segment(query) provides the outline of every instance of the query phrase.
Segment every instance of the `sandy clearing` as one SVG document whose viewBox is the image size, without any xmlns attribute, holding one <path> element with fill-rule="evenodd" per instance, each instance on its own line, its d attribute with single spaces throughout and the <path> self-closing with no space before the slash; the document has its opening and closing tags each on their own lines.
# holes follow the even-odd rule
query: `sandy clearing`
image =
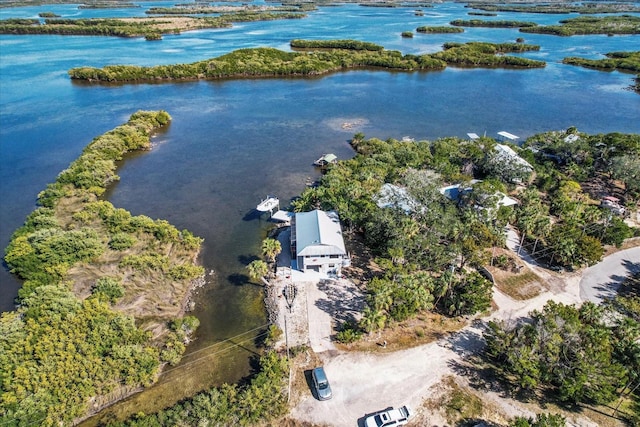
<svg viewBox="0 0 640 427">
<path fill-rule="evenodd" d="M 331 400 L 322 402 L 309 395 L 292 410 L 291 416 L 296 419 L 313 423 L 337 426 L 353 426 L 367 414 L 392 406 L 408 405 L 416 409 L 421 406 L 423 396 L 427 395 L 430 388 L 440 381 L 441 375 L 452 374 L 449 361 L 457 357 L 453 349 L 434 343 L 424 346 L 417 347 L 393 353 L 382 354 L 362 353 L 341 353 L 334 357 L 320 354 L 328 377 L 331 383 L 334 395 Z"/>
<path fill-rule="evenodd" d="M 330 328 L 343 314 L 342 306 L 350 312 L 355 312 L 354 301 L 358 301 L 360 295 L 355 286 L 349 287 L 346 281 L 332 281 L 332 286 L 320 285 L 321 277 L 315 278 L 306 288 L 306 297 L 310 345 L 323 363 L 332 387 L 334 396 L 330 401 L 318 401 L 309 392 L 292 409 L 290 417 L 297 420 L 326 426 L 361 426 L 366 415 L 391 406 L 409 405 L 417 413 L 411 425 L 446 425 L 440 414 L 426 413 L 422 403 L 432 396 L 445 377 L 452 376 L 464 383 L 465 379 L 456 368 L 465 364 L 465 360 L 483 347 L 482 330 L 488 320 L 514 321 L 525 316 L 532 310 L 540 310 L 550 300 L 567 304 L 581 304 L 587 297 L 582 288 L 597 287 L 604 276 L 610 282 L 622 279 L 630 269 L 630 265 L 640 268 L 640 248 L 634 248 L 607 257 L 600 263 L 586 270 L 585 277 L 581 272 L 557 274 L 537 266 L 524 251 L 519 254 L 528 267 L 549 283 L 549 290 L 529 300 L 516 301 L 494 288 L 494 302 L 497 308 L 489 317 L 477 320 L 457 333 L 433 343 L 391 353 L 347 352 L 337 351 L 328 339 L 334 331 Z M 491 390 L 482 390 L 483 401 L 502 410 L 504 418 L 534 415 L 525 405 Z M 517 253 L 517 234 L 510 230 L 508 246 Z M 572 425 L 591 426 L 596 425 L 588 419 L 572 420 Z M 309 276 L 294 271 L 292 279 L 298 281 Z"/>
</svg>

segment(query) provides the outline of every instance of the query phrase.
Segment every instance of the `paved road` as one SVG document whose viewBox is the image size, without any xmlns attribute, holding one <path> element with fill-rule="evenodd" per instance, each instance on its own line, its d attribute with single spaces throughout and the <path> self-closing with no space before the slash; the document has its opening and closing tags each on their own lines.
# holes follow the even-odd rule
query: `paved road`
<svg viewBox="0 0 640 427">
<path fill-rule="evenodd" d="M 604 299 L 613 297 L 621 282 L 631 273 L 640 272 L 640 247 L 636 247 L 617 252 L 607 257 L 601 262 L 585 270 L 580 283 L 580 296 L 583 301 L 591 301 L 595 303 L 601 303 Z"/>
</svg>

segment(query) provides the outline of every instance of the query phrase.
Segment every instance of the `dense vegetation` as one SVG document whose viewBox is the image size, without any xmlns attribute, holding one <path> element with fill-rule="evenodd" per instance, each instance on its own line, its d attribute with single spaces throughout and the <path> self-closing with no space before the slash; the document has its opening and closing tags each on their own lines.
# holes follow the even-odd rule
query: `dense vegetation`
<svg viewBox="0 0 640 427">
<path fill-rule="evenodd" d="M 491 21 L 475 19 L 471 20 L 463 20 L 459 19 L 450 22 L 450 24 L 454 26 L 475 27 L 500 28 L 514 28 L 533 27 L 537 25 L 536 23 L 532 22 L 515 21 L 499 20 L 493 20 Z"/>
<path fill-rule="evenodd" d="M 171 407 L 150 415 L 140 414 L 125 422 L 115 422 L 108 425 L 112 427 L 157 427 L 181 425 L 188 426 L 212 425 L 231 426 L 238 426 L 255 425 L 261 422 L 268 422 L 287 413 L 288 408 L 286 391 L 288 375 L 288 362 L 274 352 L 269 352 L 260 358 L 258 371 L 247 386 L 230 385 L 226 384 L 221 387 L 202 392 Z"/>
<path fill-rule="evenodd" d="M 190 17 L 182 16 L 175 20 L 170 17 L 146 18 L 125 18 L 119 19 L 111 18 L 73 19 L 46 19 L 43 25 L 36 19 L 12 19 L 0 20 L 0 34 L 50 34 L 73 35 L 91 35 L 129 37 L 145 37 L 149 39 L 160 39 L 162 34 L 178 34 L 182 31 L 198 29 L 230 27 L 235 22 L 261 21 L 283 19 L 297 19 L 304 18 L 305 14 L 295 13 L 239 12 L 225 14 L 215 17 Z"/>
<path fill-rule="evenodd" d="M 562 36 L 567 36 L 589 34 L 605 34 L 609 35 L 624 34 L 640 34 L 640 17 L 628 15 L 623 15 L 619 16 L 595 17 L 580 17 L 572 18 L 560 21 L 561 25 L 524 27 L 520 28 L 521 32 L 546 34 L 550 34 Z"/>
<path fill-rule="evenodd" d="M 619 205 L 623 208 L 626 204 L 633 209 L 640 196 L 640 135 L 611 134 L 588 135 L 580 133 L 573 127 L 564 132 L 549 132 L 530 137 L 525 144 L 527 157 L 534 165 L 536 172 L 535 187 L 522 194 L 517 212 L 516 224 L 522 233 L 523 243 L 533 255 L 553 264 L 570 266 L 596 262 L 602 254 L 601 244 L 620 245 L 625 238 L 631 237 L 634 233 L 611 208 L 600 203 L 604 196 L 614 196 L 620 199 Z"/>
<path fill-rule="evenodd" d="M 314 208 L 337 210 L 347 229 L 362 237 L 383 271 L 368 282 L 368 304 L 360 324 L 347 326 L 338 335 L 344 341 L 356 339 L 360 330 L 373 331 L 391 323 L 409 318 L 424 310 L 436 310 L 454 316 L 477 313 L 489 307 L 491 296 L 491 283 L 476 272 L 475 268 L 484 262 L 483 248 L 503 241 L 502 230 L 506 220 L 505 212 L 494 205 L 496 194 L 505 187 L 495 179 L 474 185 L 473 197 L 467 197 L 456 202 L 446 198 L 439 191 L 446 181 L 468 180 L 462 172 L 470 163 L 485 164 L 485 152 L 474 143 L 453 138 L 417 142 L 371 139 L 367 140 L 357 134 L 352 143 L 357 153 L 354 158 L 331 167 L 318 187 L 306 189 L 294 204 L 295 210 L 302 211 Z M 385 183 L 394 185 L 388 195 L 383 188 Z M 476 209 L 476 203 L 483 205 L 487 209 Z"/>
<path fill-rule="evenodd" d="M 492 17 L 493 16 L 497 16 L 497 13 L 489 12 L 468 12 L 468 15 L 473 16 L 488 16 Z"/>
<path fill-rule="evenodd" d="M 527 58 L 504 55 L 506 53 L 519 53 L 529 51 L 538 51 L 540 46 L 521 43 L 506 43 L 498 44 L 478 42 L 471 43 L 445 43 L 443 51 L 432 54 L 431 57 L 444 61 L 450 65 L 454 65 L 472 67 L 502 67 L 525 68 L 538 68 L 546 66 L 545 62 L 528 59 Z"/>
<path fill-rule="evenodd" d="M 133 217 L 130 213 L 98 199 L 110 183 L 117 180 L 116 163 L 129 151 L 150 148 L 150 133 L 170 122 L 167 112 L 135 112 L 128 122 L 93 140 L 84 150 L 81 156 L 66 169 L 38 197 L 39 206 L 13 235 L 5 256 L 6 264 L 25 282 L 19 292 L 20 306 L 16 311 L 4 313 L 0 319 L 0 397 L 0 421 L 7 426 L 70 424 L 73 419 L 87 413 L 90 398 L 99 396 L 108 402 L 110 392 L 134 389 L 154 382 L 162 363 L 178 363 L 185 348 L 185 341 L 198 324 L 197 318 L 182 318 L 182 303 L 189 291 L 193 279 L 203 274 L 203 269 L 194 263 L 202 241 L 185 230 L 181 232 L 167 222 L 142 216 Z M 143 310 L 137 309 L 135 302 L 150 302 Z"/>
<path fill-rule="evenodd" d="M 563 59 L 563 63 L 568 64 L 575 65 L 606 71 L 610 71 L 617 70 L 627 72 L 640 73 L 640 51 L 633 52 L 611 52 L 606 54 L 608 59 L 601 59 L 597 60 L 574 57 L 568 57 Z"/>
<path fill-rule="evenodd" d="M 290 46 L 295 49 L 340 49 L 360 51 L 384 51 L 383 47 L 374 43 L 357 41 L 358 40 L 305 40 L 295 39 L 290 42 Z"/>
<path fill-rule="evenodd" d="M 90 67 L 73 68 L 69 72 L 70 77 L 74 79 L 103 82 L 136 82 L 143 81 L 207 79 L 283 76 L 304 76 L 319 75 L 347 69 L 360 68 L 381 68 L 400 71 L 433 70 L 446 68 L 447 63 L 479 67 L 543 67 L 546 63 L 502 54 L 506 52 L 521 52 L 539 48 L 531 45 L 509 43 L 501 44 L 482 43 L 450 44 L 445 45 L 445 52 L 428 55 L 403 55 L 397 51 L 387 51 L 372 44 L 345 40 L 307 41 L 295 40 L 295 46 L 307 49 L 317 45 L 318 51 L 286 52 L 271 48 L 241 49 L 219 57 L 189 64 L 164 65 L 149 67 L 118 65 L 106 66 L 101 69 Z M 334 44 L 345 48 L 326 48 Z"/>
<path fill-rule="evenodd" d="M 417 28 L 416 27 L 416 31 L 422 33 L 460 33 L 464 32 L 464 29 L 458 27 L 436 26 L 422 26 Z"/>
<path fill-rule="evenodd" d="M 552 302 L 547 303 L 542 310 L 532 312 L 530 321 L 512 325 L 490 322 L 488 330 L 484 334 L 487 344 L 485 351 L 500 377 L 513 383 L 519 388 L 530 393 L 544 394 L 546 399 L 553 397 L 560 401 L 574 405 L 583 403 L 592 404 L 606 404 L 619 400 L 621 396 L 632 397 L 640 379 L 640 311 L 627 309 L 631 300 L 637 309 L 638 299 L 630 300 L 625 297 L 618 297 L 614 301 L 598 306 L 592 303 L 586 303 L 579 308 Z M 636 281 L 636 295 L 638 290 Z"/>
<path fill-rule="evenodd" d="M 171 23 L 167 18 L 137 20 L 125 19 L 46 19 L 43 25 L 37 20 L 23 20 L 9 19 L 0 21 L 0 34 L 45 34 L 113 36 L 124 37 L 142 37 L 150 35 L 174 33 L 179 33 L 185 26 L 179 25 L 169 28 L 160 28 L 161 25 Z M 217 18 L 191 18 L 188 29 L 207 28 L 219 28 L 232 26 L 230 22 Z"/>
<path fill-rule="evenodd" d="M 527 144 L 538 151 L 516 150 L 534 166 L 515 158 L 505 158 L 496 148 L 496 142 L 488 138 L 472 141 L 451 138 L 417 142 L 373 139 L 365 140 L 361 134 L 355 136 L 352 143 L 357 155 L 330 168 L 318 187 L 306 189 L 293 204 L 297 212 L 315 208 L 337 210 L 347 229 L 362 237 L 382 271 L 368 282 L 368 306 L 359 325 L 346 325 L 338 336 L 343 341 L 356 340 L 361 330 L 373 331 L 392 322 L 404 320 L 423 310 L 434 310 L 453 316 L 476 313 L 487 308 L 490 301 L 490 284 L 476 270 L 488 262 L 487 247 L 504 245 L 504 225 L 510 222 L 519 229 L 525 246 L 544 262 L 554 265 L 572 266 L 596 263 L 603 255 L 603 244 L 619 244 L 634 233 L 622 220 L 583 191 L 580 183 L 596 175 L 608 174 L 626 184 L 626 197 L 630 203 L 637 199 L 640 142 L 637 135 L 579 135 L 578 140 L 566 139 L 575 129 L 567 133 L 541 134 L 530 139 Z M 506 208 L 498 203 L 509 189 L 520 202 L 516 208 Z M 441 194 L 445 183 L 461 184 L 460 196 L 448 198 Z M 516 183 L 530 182 L 530 186 L 516 190 Z M 471 178 L 482 178 L 480 182 L 470 183 Z"/>
</svg>

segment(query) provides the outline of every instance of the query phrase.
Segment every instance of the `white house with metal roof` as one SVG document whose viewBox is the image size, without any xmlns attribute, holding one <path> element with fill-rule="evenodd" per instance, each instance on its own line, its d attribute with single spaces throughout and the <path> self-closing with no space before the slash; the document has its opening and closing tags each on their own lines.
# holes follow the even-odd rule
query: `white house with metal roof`
<svg viewBox="0 0 640 427">
<path fill-rule="evenodd" d="M 333 273 L 339 274 L 342 267 L 350 266 L 350 259 L 345 247 L 341 226 L 337 213 L 314 210 L 315 211 L 295 213 L 291 227 L 291 252 L 295 262 L 294 268 L 304 272 L 310 271 L 328 274 Z"/>
<path fill-rule="evenodd" d="M 512 162 L 523 167 L 525 169 L 529 171 L 533 171 L 533 166 L 526 161 L 522 158 L 510 147 L 506 145 L 500 144 L 496 144 L 495 149 L 498 153 L 498 158 L 506 162 Z"/>
</svg>

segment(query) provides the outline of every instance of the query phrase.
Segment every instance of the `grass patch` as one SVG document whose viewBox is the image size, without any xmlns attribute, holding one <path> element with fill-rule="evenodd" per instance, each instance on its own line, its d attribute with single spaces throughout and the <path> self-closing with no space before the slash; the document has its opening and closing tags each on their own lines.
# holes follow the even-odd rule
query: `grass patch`
<svg viewBox="0 0 640 427">
<path fill-rule="evenodd" d="M 425 312 L 423 314 L 399 323 L 392 324 L 382 330 L 369 334 L 365 334 L 361 340 L 348 344 L 335 343 L 339 349 L 347 351 L 365 351 L 388 352 L 396 351 L 430 343 L 442 338 L 448 334 L 458 331 L 463 328 L 466 324 L 465 320 L 454 318 L 449 318 L 435 313 Z"/>
<path fill-rule="evenodd" d="M 495 285 L 502 291 L 502 292 L 517 300 L 526 300 L 539 295 L 544 288 L 541 283 L 542 279 L 533 272 L 529 270 L 526 270 L 521 273 L 505 278 Z"/>
<path fill-rule="evenodd" d="M 432 396 L 432 397 L 424 401 L 423 405 L 429 413 L 439 413 L 446 419 L 449 425 L 463 425 L 472 420 L 487 419 L 493 417 L 487 417 L 487 410 L 483 402 L 469 387 L 460 385 L 453 376 L 447 376 L 442 379 L 441 383 L 437 385 L 437 389 Z"/>
</svg>

